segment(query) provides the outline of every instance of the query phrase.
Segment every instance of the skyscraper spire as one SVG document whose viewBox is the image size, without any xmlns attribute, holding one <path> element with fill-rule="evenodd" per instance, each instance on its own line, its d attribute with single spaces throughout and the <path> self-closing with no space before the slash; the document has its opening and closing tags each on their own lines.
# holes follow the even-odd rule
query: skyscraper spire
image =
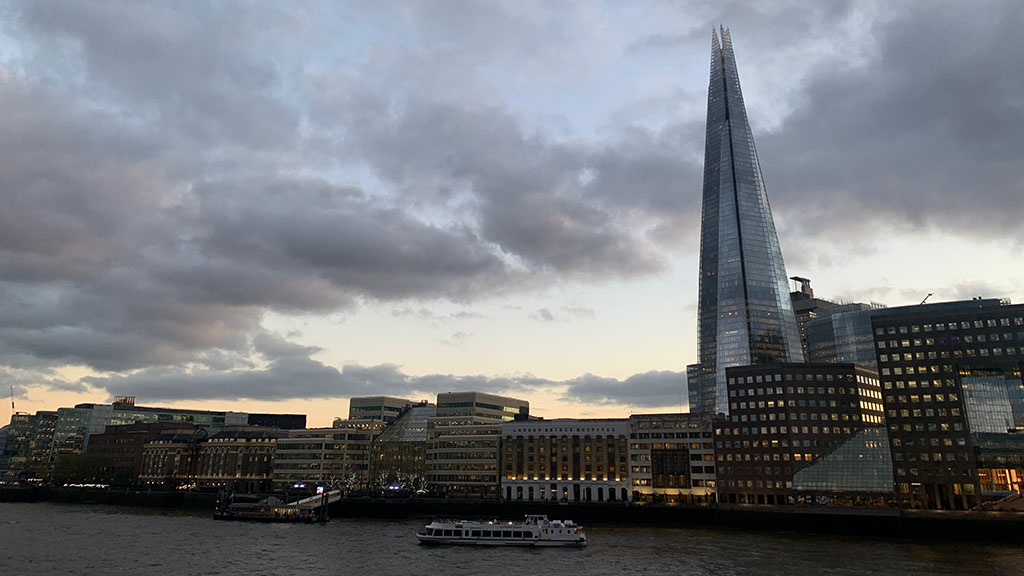
<svg viewBox="0 0 1024 576">
<path fill-rule="evenodd" d="M 728 412 L 725 375 L 725 367 L 778 362 L 801 362 L 803 358 L 795 319 L 788 293 L 787 276 L 743 100 L 729 30 L 720 25 L 720 35 L 713 30 L 706 132 L 701 237 L 698 326 L 700 375 L 697 382 L 690 382 L 691 411 Z"/>
</svg>

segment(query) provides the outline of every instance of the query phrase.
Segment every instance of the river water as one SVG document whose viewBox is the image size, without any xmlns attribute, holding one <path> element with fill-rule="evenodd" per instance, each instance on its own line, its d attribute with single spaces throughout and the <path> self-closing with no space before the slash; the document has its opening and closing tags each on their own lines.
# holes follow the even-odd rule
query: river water
<svg viewBox="0 0 1024 576">
<path fill-rule="evenodd" d="M 582 549 L 558 549 L 439 547 L 419 546 L 413 533 L 426 522 L 422 519 L 389 520 L 336 518 L 324 525 L 263 524 L 213 521 L 211 516 L 114 507 L 41 503 L 0 504 L 0 574 L 7 575 L 250 575 L 476 575 L 553 576 L 637 574 L 670 575 L 792 574 L 947 574 L 1024 575 L 1024 546 L 959 543 L 952 541 L 892 540 L 730 530 L 587 526 L 589 545 Z"/>
</svg>

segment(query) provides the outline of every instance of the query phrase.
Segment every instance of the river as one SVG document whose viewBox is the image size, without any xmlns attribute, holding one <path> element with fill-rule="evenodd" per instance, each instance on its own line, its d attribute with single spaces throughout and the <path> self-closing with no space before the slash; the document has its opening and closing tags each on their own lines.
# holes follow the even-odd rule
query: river
<svg viewBox="0 0 1024 576">
<path fill-rule="evenodd" d="M 421 547 L 413 536 L 425 519 L 392 520 L 336 518 L 326 525 L 261 524 L 213 521 L 209 516 L 144 509 L 43 503 L 0 504 L 0 574 L 24 576 L 125 574 L 140 575 L 406 575 L 535 575 L 552 576 L 642 574 L 663 575 L 796 574 L 986 574 L 1024 574 L 1024 546 L 916 540 L 893 540 L 731 530 L 624 527 L 605 525 L 586 526 L 590 545 L 583 549 Z"/>
</svg>

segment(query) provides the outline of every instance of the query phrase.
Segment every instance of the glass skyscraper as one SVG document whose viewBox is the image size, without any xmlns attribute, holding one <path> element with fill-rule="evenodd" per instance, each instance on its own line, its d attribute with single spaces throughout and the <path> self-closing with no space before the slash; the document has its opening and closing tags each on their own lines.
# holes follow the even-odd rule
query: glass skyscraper
<svg viewBox="0 0 1024 576">
<path fill-rule="evenodd" d="M 690 387 L 691 412 L 728 412 L 725 367 L 782 362 L 800 362 L 804 360 L 787 283 L 787 276 L 743 100 L 729 31 L 721 27 L 721 39 L 713 32 L 706 135 L 701 238 L 698 323 L 700 376 Z"/>
</svg>

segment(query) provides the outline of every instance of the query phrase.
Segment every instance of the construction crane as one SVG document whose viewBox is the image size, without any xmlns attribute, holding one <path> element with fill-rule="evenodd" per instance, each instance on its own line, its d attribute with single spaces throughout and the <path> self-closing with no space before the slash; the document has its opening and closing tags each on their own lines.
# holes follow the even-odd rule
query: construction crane
<svg viewBox="0 0 1024 576">
<path fill-rule="evenodd" d="M 920 303 L 919 305 L 924 305 L 927 300 L 927 299 L 933 295 L 933 293 L 928 293 Z"/>
</svg>

